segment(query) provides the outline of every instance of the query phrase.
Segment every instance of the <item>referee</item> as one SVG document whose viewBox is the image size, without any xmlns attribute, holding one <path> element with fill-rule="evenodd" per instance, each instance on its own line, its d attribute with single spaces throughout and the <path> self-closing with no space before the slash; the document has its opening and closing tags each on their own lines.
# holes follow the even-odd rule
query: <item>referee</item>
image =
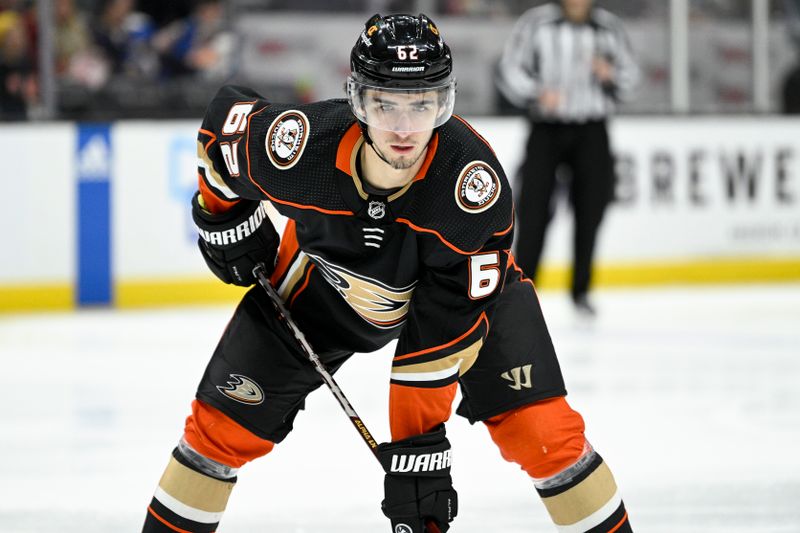
<svg viewBox="0 0 800 533">
<path fill-rule="evenodd" d="M 530 9 L 520 17 L 506 43 L 499 67 L 498 88 L 513 105 L 528 109 L 530 133 L 518 183 L 518 223 L 516 248 L 519 265 L 528 276 L 535 279 L 545 239 L 546 230 L 554 212 L 557 167 L 564 165 L 570 169 L 569 196 L 574 216 L 574 264 L 571 283 L 571 296 L 579 312 L 592 316 L 595 311 L 588 298 L 596 236 L 606 208 L 613 195 L 613 169 L 606 120 L 618 101 L 633 89 L 639 77 L 638 68 L 633 60 L 629 42 L 619 19 L 609 12 L 592 5 L 592 0 L 563 0 Z"/>
</svg>

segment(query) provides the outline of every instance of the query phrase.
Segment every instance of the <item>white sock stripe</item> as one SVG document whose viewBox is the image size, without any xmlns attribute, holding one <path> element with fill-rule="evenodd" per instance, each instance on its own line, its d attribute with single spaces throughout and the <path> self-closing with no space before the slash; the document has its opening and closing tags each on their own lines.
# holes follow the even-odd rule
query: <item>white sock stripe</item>
<svg viewBox="0 0 800 533">
<path fill-rule="evenodd" d="M 558 533 L 583 533 L 599 525 L 611 515 L 620 505 L 622 501 L 619 491 L 616 491 L 609 501 L 593 514 L 573 524 L 567 525 L 556 525 Z"/>
<path fill-rule="evenodd" d="M 369 242 L 367 242 L 363 243 L 367 246 L 376 247 L 376 248 L 380 248 L 380 245 L 375 243 Z"/>
<path fill-rule="evenodd" d="M 194 508 L 183 503 L 173 497 L 161 489 L 161 487 L 157 487 L 154 496 L 160 503 L 179 516 L 201 523 L 208 524 L 218 523 L 223 516 L 223 512 L 209 512 Z"/>
<path fill-rule="evenodd" d="M 362 228 L 364 232 L 375 232 L 384 233 L 384 230 L 379 228 Z"/>
<path fill-rule="evenodd" d="M 383 237 L 379 235 L 374 235 L 368 234 L 363 236 L 366 239 L 383 240 Z"/>
</svg>

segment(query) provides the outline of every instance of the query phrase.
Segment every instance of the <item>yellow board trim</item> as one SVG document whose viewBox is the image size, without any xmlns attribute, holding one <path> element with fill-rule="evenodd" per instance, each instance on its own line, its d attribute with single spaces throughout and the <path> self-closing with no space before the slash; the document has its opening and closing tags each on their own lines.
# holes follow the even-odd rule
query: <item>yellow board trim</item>
<svg viewBox="0 0 800 533">
<path fill-rule="evenodd" d="M 594 288 L 653 286 L 675 284 L 710 284 L 800 281 L 800 258 L 779 259 L 714 259 L 678 262 L 631 263 L 599 264 L 595 269 Z M 114 303 L 116 308 L 135 308 L 236 303 L 247 289 L 224 284 L 212 277 L 190 279 L 182 278 L 120 280 L 115 287 Z M 55 311 L 73 309 L 75 305 L 75 290 L 68 282 L 55 284 L 0 285 L 0 313 L 31 311 Z M 565 289 L 569 286 L 570 266 L 544 265 L 536 285 L 538 289 Z"/>
<path fill-rule="evenodd" d="M 73 287 L 68 283 L 58 284 L 18 285 L 0 286 L 0 312 L 41 311 L 49 311 L 68 310 L 73 308 L 75 299 Z"/>
<path fill-rule="evenodd" d="M 120 281 L 117 285 L 115 293 L 115 306 L 119 308 L 135 308 L 183 305 L 208 304 L 216 304 L 238 302 L 248 289 L 232 285 L 228 285 L 214 278 L 187 280 L 183 279 L 141 280 Z"/>
<path fill-rule="evenodd" d="M 785 259 L 714 259 L 679 262 L 630 263 L 598 264 L 594 270 L 593 284 L 594 288 L 649 286 L 676 284 L 713 284 L 765 282 L 800 281 L 800 258 L 789 258 Z M 570 286 L 571 266 L 552 266 L 544 265 L 536 285 L 537 289 L 566 289 Z"/>
</svg>

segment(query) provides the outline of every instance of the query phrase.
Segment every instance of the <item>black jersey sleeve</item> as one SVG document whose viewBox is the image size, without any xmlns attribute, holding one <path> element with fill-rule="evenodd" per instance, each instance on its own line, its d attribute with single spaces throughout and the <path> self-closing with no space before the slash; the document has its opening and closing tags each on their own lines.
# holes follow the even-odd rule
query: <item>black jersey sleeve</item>
<svg viewBox="0 0 800 533">
<path fill-rule="evenodd" d="M 331 100 L 299 105 L 289 105 L 269 102 L 253 90 L 235 86 L 224 86 L 209 105 L 198 136 L 198 151 L 200 188 L 205 200 L 219 201 L 221 207 L 240 198 L 271 200 L 283 214 L 291 215 L 290 209 L 311 209 L 334 214 L 347 212 L 331 169 L 335 169 L 338 141 L 355 120 L 344 100 Z"/>
<path fill-rule="evenodd" d="M 247 178 L 246 165 L 247 129 L 251 116 L 267 108 L 270 104 L 253 90 L 244 87 L 226 86 L 220 89 L 207 108 L 202 124 L 198 132 L 197 144 L 199 189 L 207 209 L 216 213 L 226 211 L 241 198 L 254 199 L 263 199 L 267 197 Z"/>
</svg>

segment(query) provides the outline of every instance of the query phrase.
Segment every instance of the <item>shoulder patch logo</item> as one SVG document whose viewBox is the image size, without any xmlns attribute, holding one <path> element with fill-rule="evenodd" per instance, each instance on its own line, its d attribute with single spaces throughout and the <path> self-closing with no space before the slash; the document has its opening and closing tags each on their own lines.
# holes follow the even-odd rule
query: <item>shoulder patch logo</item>
<svg viewBox="0 0 800 533">
<path fill-rule="evenodd" d="M 462 170 L 456 183 L 455 198 L 459 208 L 468 213 L 477 213 L 485 211 L 495 203 L 500 194 L 501 184 L 494 170 L 486 163 L 482 161 L 473 161 L 465 166 Z"/>
<path fill-rule="evenodd" d="M 309 134 L 309 122 L 305 114 L 298 110 L 288 110 L 277 116 L 268 129 L 265 142 L 267 155 L 274 166 L 280 170 L 285 170 L 294 166 L 299 160 L 305 148 Z"/>
<path fill-rule="evenodd" d="M 261 404 L 264 400 L 264 395 L 262 390 L 259 385 L 249 378 L 245 376 L 237 374 L 229 374 L 231 379 L 227 382 L 227 386 L 216 386 L 218 391 L 229 398 L 238 402 L 250 405 L 256 405 Z"/>
</svg>

